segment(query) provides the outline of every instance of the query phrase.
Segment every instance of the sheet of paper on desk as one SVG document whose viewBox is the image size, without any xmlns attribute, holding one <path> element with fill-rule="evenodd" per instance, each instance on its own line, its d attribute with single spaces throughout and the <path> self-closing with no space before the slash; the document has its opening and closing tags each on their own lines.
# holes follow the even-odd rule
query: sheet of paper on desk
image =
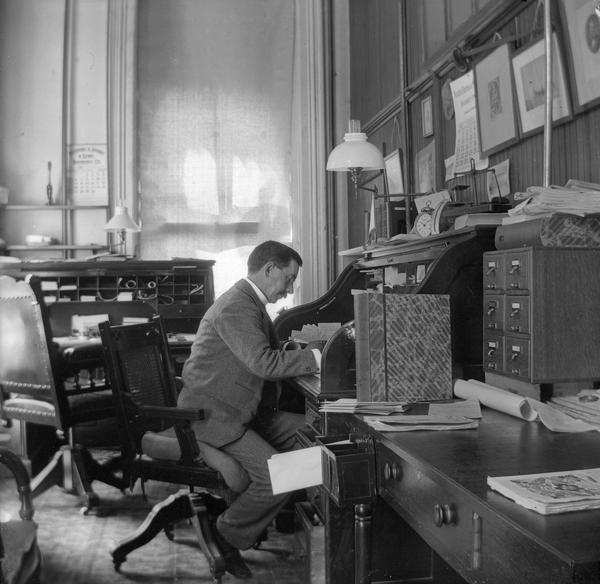
<svg viewBox="0 0 600 584">
<path fill-rule="evenodd" d="M 374 429 L 381 432 L 394 432 L 424 430 L 447 430 L 474 429 L 478 428 L 479 421 L 470 419 L 463 416 L 437 415 L 426 414 L 428 415 L 412 415 L 390 416 L 383 418 L 365 417 L 365 422 Z"/>
<path fill-rule="evenodd" d="M 462 416 L 473 419 L 477 419 L 482 418 L 480 402 L 476 399 L 468 399 L 450 403 L 430 403 L 428 411 L 429 414 Z"/>
<path fill-rule="evenodd" d="M 320 446 L 311 447 L 273 455 L 267 461 L 272 486 L 273 494 L 283 493 L 323 484 L 322 465 L 322 455 Z"/>
<path fill-rule="evenodd" d="M 290 336 L 295 341 L 308 343 L 312 341 L 326 341 L 341 327 L 341 323 L 337 322 L 322 322 L 317 324 L 305 324 L 300 331 L 296 330 L 292 330 Z"/>
</svg>

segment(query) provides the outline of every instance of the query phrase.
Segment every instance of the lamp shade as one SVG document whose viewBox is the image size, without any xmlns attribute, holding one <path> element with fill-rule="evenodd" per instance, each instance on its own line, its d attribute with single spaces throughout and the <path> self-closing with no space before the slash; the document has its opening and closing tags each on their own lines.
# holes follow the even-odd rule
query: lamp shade
<svg viewBox="0 0 600 584">
<path fill-rule="evenodd" d="M 105 224 L 104 229 L 105 231 L 122 232 L 120 231 L 139 232 L 141 228 L 135 223 L 129 215 L 126 206 L 116 206 L 114 214 L 110 220 Z"/>
<path fill-rule="evenodd" d="M 367 141 L 367 134 L 360 132 L 360 122 L 357 120 L 350 120 L 349 130 L 344 137 L 344 141 L 335 147 L 330 154 L 328 158 L 326 168 L 330 171 L 348 171 L 349 169 L 376 170 L 384 169 L 384 160 L 381 151 L 374 145 Z"/>
</svg>

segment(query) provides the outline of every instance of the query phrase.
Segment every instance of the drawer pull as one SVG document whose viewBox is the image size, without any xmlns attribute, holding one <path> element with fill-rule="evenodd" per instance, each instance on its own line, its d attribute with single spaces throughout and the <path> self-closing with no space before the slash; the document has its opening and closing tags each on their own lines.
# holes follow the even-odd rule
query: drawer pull
<svg viewBox="0 0 600 584">
<path fill-rule="evenodd" d="M 449 525 L 455 522 L 455 511 L 453 506 L 449 504 L 434 504 L 434 522 L 437 527 L 441 527 L 444 525 Z"/>
<path fill-rule="evenodd" d="M 384 469 L 384 478 L 387 482 L 391 479 L 399 481 L 401 477 L 401 469 L 399 465 L 395 463 L 390 464 L 385 462 Z"/>
</svg>

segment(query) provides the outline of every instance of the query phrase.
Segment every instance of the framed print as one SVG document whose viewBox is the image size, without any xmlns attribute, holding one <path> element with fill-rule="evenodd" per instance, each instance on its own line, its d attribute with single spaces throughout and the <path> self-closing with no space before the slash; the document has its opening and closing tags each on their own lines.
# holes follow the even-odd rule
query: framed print
<svg viewBox="0 0 600 584">
<path fill-rule="evenodd" d="M 404 193 L 404 185 L 401 162 L 401 151 L 398 148 L 384 158 L 385 175 L 387 194 L 394 195 Z"/>
<path fill-rule="evenodd" d="M 587 106 L 600 101 L 600 16 L 593 10 L 598 0 L 562 0 L 562 11 L 566 25 L 567 37 L 568 41 L 573 84 L 575 91 L 577 106 Z"/>
<path fill-rule="evenodd" d="M 517 139 L 517 126 L 514 108 L 512 75 L 510 69 L 510 61 L 509 46 L 506 44 L 501 46 L 475 65 L 475 84 L 480 133 L 480 147 L 483 154 L 487 156 L 507 146 Z"/>
<path fill-rule="evenodd" d="M 428 144 L 417 153 L 416 158 L 416 170 L 415 175 L 417 178 L 416 191 L 423 193 L 428 193 L 435 190 L 436 167 L 435 162 L 435 141 L 431 140 L 429 144 Z"/>
<path fill-rule="evenodd" d="M 514 79 L 520 117 L 522 134 L 527 134 L 543 126 L 545 115 L 545 61 L 544 38 L 516 54 L 512 59 Z M 553 113 L 552 118 L 554 122 L 568 119 L 571 115 L 570 104 L 568 98 L 565 72 L 558 45 L 556 32 L 552 36 L 553 58 L 553 84 L 552 92 Z"/>
<path fill-rule="evenodd" d="M 433 97 L 429 96 L 421 101 L 422 130 L 423 137 L 427 137 L 433 135 L 433 125 L 432 102 L 432 98 Z"/>
</svg>

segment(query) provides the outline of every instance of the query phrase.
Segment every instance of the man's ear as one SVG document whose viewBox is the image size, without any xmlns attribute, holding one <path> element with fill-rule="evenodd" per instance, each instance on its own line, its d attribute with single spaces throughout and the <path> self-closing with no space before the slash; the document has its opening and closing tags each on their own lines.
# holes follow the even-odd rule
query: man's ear
<svg viewBox="0 0 600 584">
<path fill-rule="evenodd" d="M 265 276 L 269 277 L 274 268 L 276 267 L 274 262 L 270 261 L 264 265 L 262 270 Z"/>
</svg>

